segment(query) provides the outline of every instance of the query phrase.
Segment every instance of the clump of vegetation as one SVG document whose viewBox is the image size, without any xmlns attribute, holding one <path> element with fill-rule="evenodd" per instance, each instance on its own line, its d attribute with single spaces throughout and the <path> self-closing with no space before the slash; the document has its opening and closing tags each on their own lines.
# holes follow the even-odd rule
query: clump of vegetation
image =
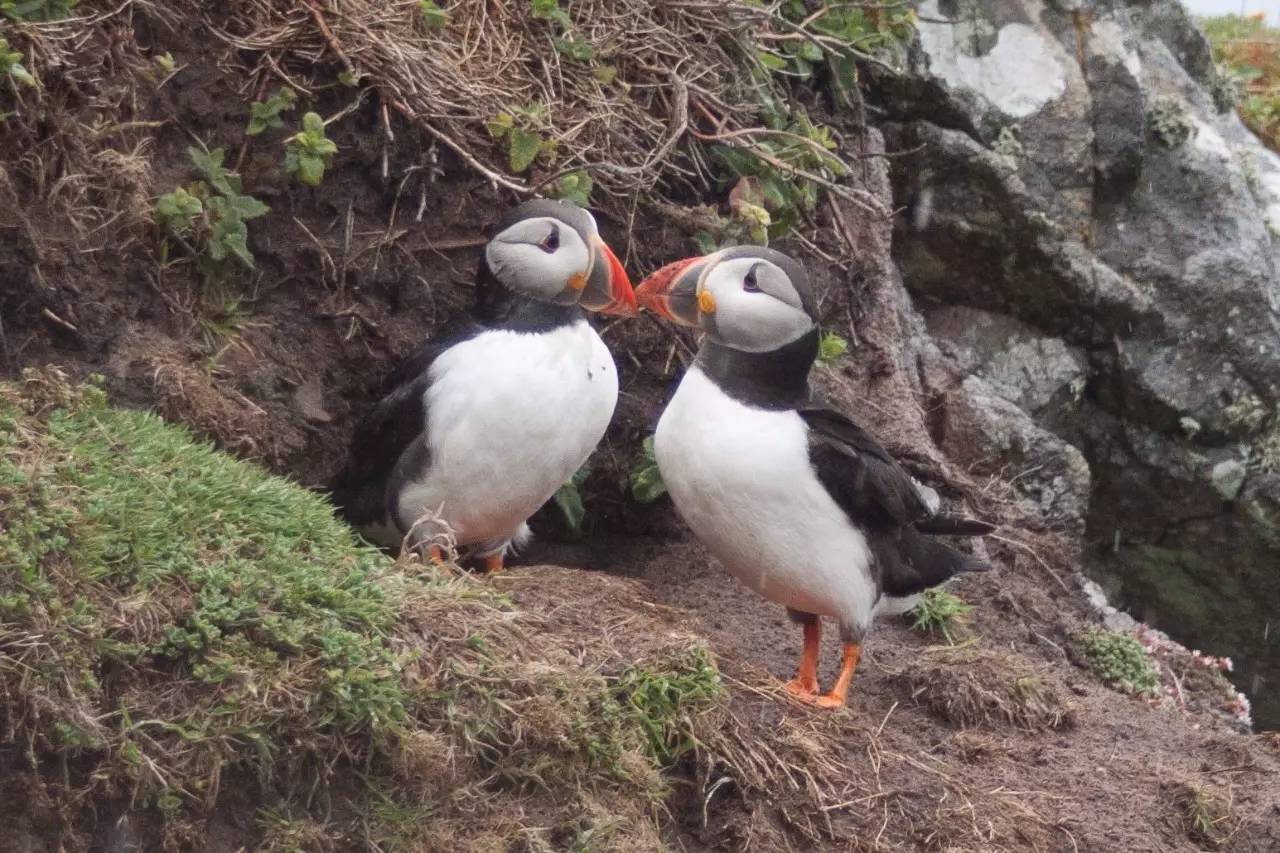
<svg viewBox="0 0 1280 853">
<path fill-rule="evenodd" d="M 641 451 L 631 470 L 630 477 L 631 490 L 634 498 L 641 503 L 652 503 L 667 493 L 654 453 L 654 438 L 650 436 L 643 440 Z"/>
<path fill-rule="evenodd" d="M 21 52 L 11 50 L 6 38 L 0 37 L 0 77 L 7 76 L 20 83 L 33 87 L 37 85 L 36 80 L 25 67 L 22 63 L 23 56 Z"/>
<path fill-rule="evenodd" d="M 254 268 L 254 259 L 248 247 L 248 222 L 267 213 L 270 209 L 259 200 L 244 193 L 240 176 L 224 167 L 225 151 L 221 147 L 209 151 L 190 146 L 187 154 L 204 179 L 160 196 L 155 207 L 156 218 L 171 235 L 187 246 L 197 257 L 207 281 L 225 279 L 231 259 L 237 260 L 246 268 Z"/>
<path fill-rule="evenodd" d="M 591 194 L 594 184 L 592 179 L 586 171 L 578 170 L 562 176 L 555 181 L 551 188 L 551 195 L 584 208 L 589 207 Z"/>
<path fill-rule="evenodd" d="M 324 120 L 316 113 L 309 112 L 304 115 L 301 131 L 286 142 L 286 171 L 307 186 L 316 187 L 321 184 L 326 170 L 338 150 L 337 145 L 326 136 Z"/>
<path fill-rule="evenodd" d="M 1229 834 L 1224 826 L 1230 819 L 1230 809 L 1209 786 L 1192 780 L 1173 784 L 1173 798 L 1183 830 L 1192 841 L 1205 845 L 1216 845 Z"/>
<path fill-rule="evenodd" d="M 256 136 L 270 129 L 278 129 L 284 126 L 282 113 L 289 112 L 294 108 L 297 98 L 296 94 L 292 88 L 285 86 L 264 101 L 256 102 L 250 105 L 250 117 L 245 133 L 249 136 Z"/>
<path fill-rule="evenodd" d="M 1160 97 L 1148 112 L 1148 123 L 1155 138 L 1166 148 L 1175 149 L 1186 143 L 1196 133 L 1196 127 L 1182 102 L 1175 97 Z"/>
<path fill-rule="evenodd" d="M 1076 639 L 1087 665 L 1104 684 L 1120 692 L 1133 695 L 1156 696 L 1159 692 L 1159 680 L 1157 671 L 1146 651 L 1134 636 L 1126 633 L 1113 632 L 1098 628 L 1084 630 Z"/>
<path fill-rule="evenodd" d="M 420 0 L 419 5 L 420 17 L 429 29 L 440 29 L 446 27 L 450 20 L 450 16 L 448 11 L 440 7 L 436 0 Z"/>
<path fill-rule="evenodd" d="M 941 636 L 948 644 L 954 645 L 956 638 L 969 622 L 973 607 L 962 599 L 940 587 L 934 587 L 925 591 L 911 613 L 915 630 L 928 634 Z"/>
<path fill-rule="evenodd" d="M 0 13 L 14 20 L 21 21 L 53 21 L 68 17 L 72 14 L 80 0 L 0 0 Z"/>
<path fill-rule="evenodd" d="M 820 337 L 817 359 L 820 364 L 832 364 L 849 350 L 848 340 L 833 332 L 826 332 Z"/>
<path fill-rule="evenodd" d="M 567 526 L 574 536 L 580 535 L 586 514 L 585 505 L 581 492 L 581 488 L 590 474 L 590 464 L 584 464 L 553 496 L 554 503 L 559 508 Z"/>
<path fill-rule="evenodd" d="M 940 719 L 964 728 L 979 727 L 987 728 L 1012 727 L 1030 731 L 1058 730 L 1075 726 L 1076 712 L 1057 683 L 1032 669 L 1026 661 L 1003 650 L 970 647 L 944 648 L 927 651 L 911 674 L 912 695 Z"/>
<path fill-rule="evenodd" d="M 518 174 L 527 171 L 541 155 L 551 159 L 556 149 L 555 140 L 542 136 L 541 127 L 546 124 L 547 111 L 541 104 L 499 112 L 485 124 L 492 138 L 506 140 L 508 148 L 508 163 L 511 171 Z"/>
<path fill-rule="evenodd" d="M 500 784 L 549 793 L 546 805 L 566 826 L 580 819 L 586 798 L 633 810 L 632 819 L 644 824 L 666 791 L 660 771 L 694 744 L 699 719 L 722 695 L 717 671 L 705 649 L 679 642 L 628 661 L 597 648 L 588 666 L 575 659 L 580 633 L 558 634 L 542 615 L 531 631 L 503 597 L 467 580 L 450 580 L 411 560 L 398 564 L 359 542 L 321 497 L 207 447 L 151 414 L 111 408 L 95 386 L 76 387 L 52 370 L 27 373 L 21 385 L 0 383 L 0 650 L 0 715 L 12 724 L 3 736 L 39 762 L 56 755 L 75 761 L 40 781 L 44 793 L 69 817 L 101 796 L 121 797 L 155 811 L 170 837 L 192 836 L 228 778 L 261 779 L 264 791 L 300 790 L 299 800 L 273 793 L 263 804 L 260 830 L 272 849 L 324 844 L 340 835 L 357 846 L 396 835 L 396 821 L 476 819 Z M 334 771 L 360 783 L 332 795 L 351 798 L 350 811 L 371 816 L 358 830 L 337 827 L 302 799 Z"/>
<path fill-rule="evenodd" d="M 1199 22 L 1209 39 L 1222 82 L 1214 91 L 1215 101 L 1237 109 L 1243 121 L 1271 148 L 1280 150 L 1280 30 L 1268 26 L 1262 14 L 1246 17 L 1230 15 L 1201 18 Z"/>
</svg>

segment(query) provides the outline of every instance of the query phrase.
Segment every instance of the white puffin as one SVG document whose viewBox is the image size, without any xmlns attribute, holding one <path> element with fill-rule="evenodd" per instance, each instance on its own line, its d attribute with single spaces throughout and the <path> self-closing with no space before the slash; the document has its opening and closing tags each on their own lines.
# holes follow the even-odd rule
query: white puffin
<svg viewBox="0 0 1280 853">
<path fill-rule="evenodd" d="M 783 604 L 804 629 L 804 649 L 797 676 L 785 686 L 791 694 L 826 708 L 844 705 L 864 637 L 878 613 L 904 611 L 918 594 L 960 572 L 986 569 L 986 564 L 930 538 L 929 533 L 980 535 L 995 529 L 985 522 L 940 515 L 937 494 L 912 479 L 870 436 L 845 415 L 812 400 L 807 379 L 818 350 L 816 307 L 803 267 L 788 256 L 770 249 L 745 245 L 674 263 L 653 274 L 636 289 L 639 304 L 674 322 L 701 329 L 706 337 L 659 422 L 653 446 L 663 480 L 681 517 L 731 574 L 767 599 Z M 822 616 L 838 621 L 844 645 L 842 668 L 830 692 L 820 694 L 817 673 Z"/>
<path fill-rule="evenodd" d="M 333 500 L 347 520 L 371 539 L 387 546 L 421 546 L 437 561 L 442 556 L 438 544 L 447 531 L 492 571 L 501 570 L 506 552 L 529 537 L 527 519 L 565 483 L 595 449 L 611 419 L 618 396 L 618 375 L 610 352 L 586 320 L 582 309 L 622 315 L 635 314 L 635 295 L 621 263 L 599 236 L 596 224 L 589 212 L 562 202 L 536 199 L 513 208 L 495 225 L 478 266 L 475 305 L 397 367 L 387 382 L 387 392 L 356 429 L 345 468 L 332 483 Z"/>
</svg>

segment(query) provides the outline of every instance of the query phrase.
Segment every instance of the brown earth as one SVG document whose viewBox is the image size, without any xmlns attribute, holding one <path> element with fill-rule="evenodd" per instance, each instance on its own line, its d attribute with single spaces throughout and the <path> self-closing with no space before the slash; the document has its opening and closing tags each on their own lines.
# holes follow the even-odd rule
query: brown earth
<svg viewBox="0 0 1280 853">
<path fill-rule="evenodd" d="M 872 634 L 848 710 L 822 714 L 792 702 L 777 688 L 799 659 L 799 633 L 781 611 L 739 587 L 687 536 L 665 500 L 645 507 L 628 497 L 626 476 L 640 439 L 652 430 L 663 395 L 691 351 L 691 340 L 646 317 L 603 327 L 619 365 L 624 398 L 587 483 L 588 536 L 574 542 L 551 508 L 534 518 L 539 541 L 521 565 L 493 581 L 527 610 L 556 614 L 557 630 L 577 631 L 586 647 L 605 629 L 625 648 L 660 630 L 706 636 L 732 689 L 718 739 L 710 736 L 671 800 L 668 844 L 677 849 L 911 849 L 967 851 L 1270 851 L 1280 849 L 1280 739 L 1242 734 L 1209 706 L 1221 700 L 1209 691 L 1154 706 L 1104 687 L 1074 661 L 1072 637 L 1094 619 L 1076 582 L 1070 547 L 1000 499 L 1000 483 L 978 484 L 946 461 L 934 445 L 938 411 L 918 394 L 887 261 L 888 230 L 843 206 L 822 207 L 810 232 L 846 263 L 830 264 L 793 242 L 820 277 L 829 323 L 852 336 L 851 354 L 822 380 L 891 448 L 946 495 L 1006 524 L 987 551 L 998 571 L 957 581 L 954 590 L 975 605 L 970 636 L 955 648 L 935 644 L 893 619 Z M 166 25 L 139 5 L 106 21 L 80 49 L 87 74 L 60 105 L 63 120 L 164 123 L 117 129 L 108 147 L 79 153 L 98 169 L 75 204 L 49 180 L 73 170 L 55 156 L 60 129 L 9 123 L 0 136 L 0 368 L 11 377 L 27 366 L 56 362 L 78 376 L 99 372 L 120 404 L 155 408 L 234 452 L 308 485 L 321 485 L 340 463 L 345 443 L 385 372 L 445 318 L 465 305 L 483 227 L 515 200 L 393 115 L 394 146 L 385 146 L 379 102 L 331 84 L 315 86 L 314 109 L 326 116 L 357 105 L 329 130 L 340 151 L 321 189 L 291 185 L 276 164 L 280 131 L 242 145 L 248 102 L 268 84 L 252 70 L 257 57 L 205 44 L 206 36 Z M 189 261 L 160 263 L 161 233 L 148 223 L 150 198 L 194 177 L 184 151 L 194 137 L 228 148 L 253 192 L 273 209 L 250 227 L 257 269 L 235 282 L 244 305 L 234 334 L 218 334 Z M 687 233 L 650 208 L 624 219 L 625 204 L 614 198 L 601 216 L 603 233 L 636 275 L 692 250 Z M 46 850 L 40 826 L 0 836 L 0 850 Z M 149 57 L 171 50 L 180 70 L 161 85 L 146 80 Z M 206 850 L 253 844 L 252 833 L 211 831 Z M 888 194 L 882 163 L 867 173 L 869 189 Z M 11 795 L 27 772 L 11 765 L 2 776 Z M 1193 826 L 1188 803 L 1200 801 L 1209 823 Z M 823 673 L 829 679 L 837 654 L 829 637 Z M 1166 680 L 1191 666 L 1184 658 L 1166 665 Z M 113 90 L 112 75 L 128 81 L 129 100 Z M 100 849 L 123 849 L 103 834 Z M 544 561 L 596 571 L 543 567 Z"/>
</svg>

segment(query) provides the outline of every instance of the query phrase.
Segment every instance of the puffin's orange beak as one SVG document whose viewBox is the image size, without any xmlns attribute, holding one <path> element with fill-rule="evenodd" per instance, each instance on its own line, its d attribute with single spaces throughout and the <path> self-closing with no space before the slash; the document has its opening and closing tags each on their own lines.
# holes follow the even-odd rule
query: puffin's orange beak
<svg viewBox="0 0 1280 853">
<path fill-rule="evenodd" d="M 635 294 L 628 276 L 620 261 L 604 241 L 597 236 L 591 239 L 593 258 L 590 274 L 583 289 L 579 304 L 586 309 L 612 315 L 635 316 L 638 312 Z"/>
<path fill-rule="evenodd" d="M 661 268 L 646 278 L 636 289 L 637 298 L 640 306 L 680 325 L 699 326 L 699 309 L 698 284 L 710 256 L 701 256 L 673 262 Z"/>
</svg>

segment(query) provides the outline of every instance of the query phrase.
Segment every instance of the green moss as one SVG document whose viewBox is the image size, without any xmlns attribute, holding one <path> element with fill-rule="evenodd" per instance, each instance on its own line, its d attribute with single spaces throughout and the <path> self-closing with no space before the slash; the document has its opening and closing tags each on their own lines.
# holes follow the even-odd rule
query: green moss
<svg viewBox="0 0 1280 853">
<path fill-rule="evenodd" d="M 1153 135 L 1165 148 L 1174 149 L 1186 143 L 1195 133 L 1195 125 L 1182 102 L 1173 97 L 1162 97 L 1156 101 L 1148 113 L 1148 123 Z"/>
<path fill-rule="evenodd" d="M 1146 652 L 1134 637 L 1128 634 L 1108 631 L 1101 629 L 1087 629 L 1076 638 L 1085 658 L 1095 675 L 1108 686 L 1122 693 L 1153 696 L 1158 695 L 1159 681 L 1157 672 Z"/>
</svg>

